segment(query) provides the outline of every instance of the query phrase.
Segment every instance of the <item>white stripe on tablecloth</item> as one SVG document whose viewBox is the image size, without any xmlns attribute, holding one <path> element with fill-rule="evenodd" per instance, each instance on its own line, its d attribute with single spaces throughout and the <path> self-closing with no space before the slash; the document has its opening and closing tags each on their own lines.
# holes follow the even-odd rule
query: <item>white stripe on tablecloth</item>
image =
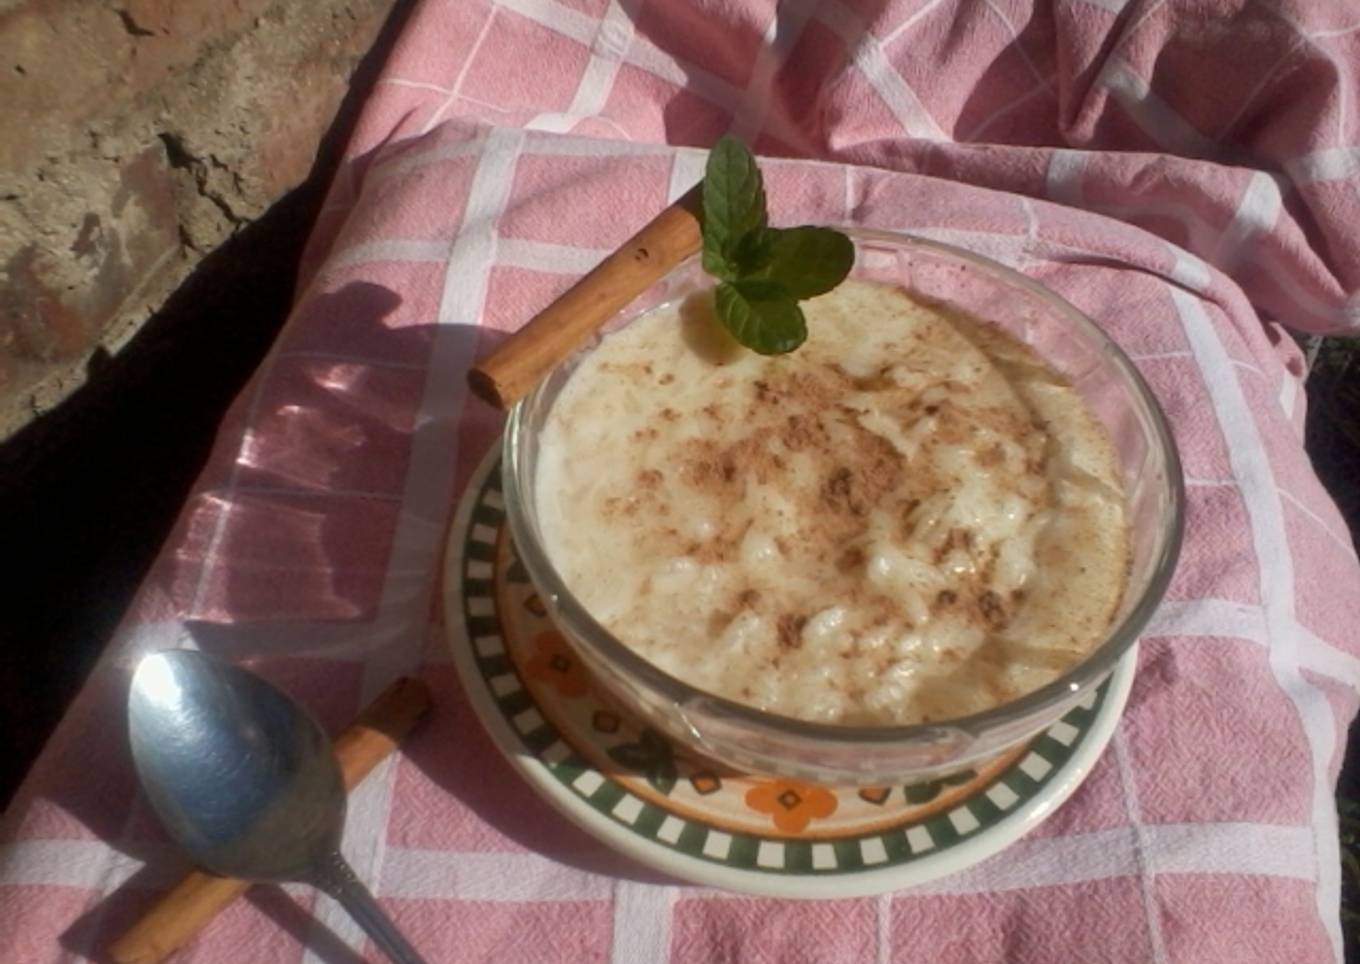
<svg viewBox="0 0 1360 964">
<path fill-rule="evenodd" d="M 410 262 L 431 262 L 442 263 L 448 257 L 448 240 L 425 241 L 421 240 L 377 240 L 364 242 L 341 248 L 328 258 L 322 272 L 329 273 L 337 268 L 368 262 L 383 261 Z"/>
<path fill-rule="evenodd" d="M 1197 292 L 1205 292 L 1212 283 L 1212 272 L 1207 262 L 1184 249 L 1166 242 L 1166 246 L 1174 259 L 1169 275 L 1175 282 Z"/>
<path fill-rule="evenodd" d="M 565 112 L 537 114 L 525 127 L 531 130 L 564 133 L 586 118 L 597 118 L 614 128 L 624 140 L 631 139 L 627 132 L 613 121 L 599 116 L 608 99 L 620 63 L 626 56 L 633 39 L 633 24 L 617 0 L 612 0 L 601 20 L 597 23 L 591 44 L 591 54 L 583 71 L 571 103 Z"/>
<path fill-rule="evenodd" d="M 250 627 L 249 632 L 241 637 L 239 652 L 233 640 L 225 640 L 214 649 L 214 653 L 230 660 L 249 655 L 287 654 L 291 656 L 315 655 L 323 657 L 327 662 L 342 663 L 366 662 L 371 656 L 375 632 L 370 623 L 317 620 L 268 624 L 264 623 Z M 427 566 L 408 573 L 413 577 L 429 574 Z"/>
<path fill-rule="evenodd" d="M 1019 203 L 1026 222 L 1025 243 L 1024 248 L 1021 253 L 1023 257 L 1023 264 L 1021 270 L 1028 268 L 1037 260 L 1036 253 L 1045 246 L 1038 236 L 1039 227 L 1038 216 L 1031 198 L 1023 196 L 1018 196 Z"/>
<path fill-rule="evenodd" d="M 516 267 L 545 272 L 579 276 L 596 267 L 611 251 L 603 249 L 579 247 L 529 240 L 500 238 L 497 247 L 497 267 Z"/>
<path fill-rule="evenodd" d="M 756 54 L 749 81 L 736 106 L 728 133 L 746 143 L 752 143 L 764 126 L 769 106 L 772 101 L 771 93 L 775 76 L 802 34 L 818 0 L 785 0 L 773 9 Z"/>
<path fill-rule="evenodd" d="M 1287 419 L 1293 422 L 1300 383 L 1289 371 L 1284 371 L 1281 382 L 1281 386 L 1278 398 L 1281 408 Z"/>
<path fill-rule="evenodd" d="M 1258 234 L 1269 234 L 1277 220 L 1284 200 L 1275 178 L 1258 170 L 1251 178 L 1228 227 L 1214 249 L 1214 257 L 1221 271 L 1232 273 L 1241 266 L 1255 261 L 1246 248 L 1248 239 Z M 1297 310 L 1329 325 L 1349 324 L 1345 307 L 1331 305 L 1310 292 L 1291 273 L 1273 264 L 1269 267 L 1270 278 Z M 1196 214 L 1187 210 L 1177 217 L 1191 229 L 1212 233 L 1213 228 Z M 1258 269 L 1269 268 L 1257 262 Z M 1125 212 L 1134 212 L 1135 208 L 1126 208 Z M 1284 321 L 1296 321 L 1294 317 Z"/>
<path fill-rule="evenodd" d="M 1179 284 L 1191 290 L 1202 293 L 1207 291 L 1212 281 L 1212 274 L 1208 264 L 1198 257 L 1168 242 L 1163 243 L 1173 259 L 1170 277 Z M 1281 283 L 1287 292 L 1297 303 L 1305 306 L 1304 310 L 1331 323 L 1335 323 L 1339 317 L 1344 324 L 1346 312 L 1344 307 L 1338 310 L 1321 302 L 1288 280 Z M 1282 375 L 1280 399 L 1283 410 L 1292 421 L 1296 405 L 1296 394 L 1299 384 L 1287 370 Z M 1242 310 L 1255 314 L 1255 308 L 1245 297 L 1235 284 L 1223 290 L 1236 296 Z M 1281 273 L 1271 275 L 1278 281 L 1285 276 Z"/>
<path fill-rule="evenodd" d="M 1267 632 L 1270 667 L 1278 685 L 1295 707 L 1310 748 L 1313 775 L 1312 814 L 1317 911 L 1339 961 L 1342 957 L 1342 942 L 1337 909 L 1340 903 L 1340 858 L 1335 809 L 1326 771 L 1335 747 L 1335 727 L 1329 702 L 1299 672 L 1300 629 L 1294 618 L 1294 573 L 1281 502 L 1263 442 L 1227 352 L 1201 302 L 1181 288 L 1167 286 L 1187 340 L 1194 353 L 1225 440 L 1233 475 L 1238 481 L 1247 510 L 1258 569 Z"/>
<path fill-rule="evenodd" d="M 380 86 L 392 86 L 409 89 L 432 91 L 447 96 L 453 93 L 451 88 L 429 82 L 415 81 L 397 77 L 385 77 L 377 80 L 376 84 Z"/>
<path fill-rule="evenodd" d="M 1323 640 L 1305 626 L 1297 623 L 1297 631 L 1301 644 L 1301 667 L 1319 675 L 1323 675 L 1356 688 L 1360 688 L 1360 659 L 1353 655 Z"/>
<path fill-rule="evenodd" d="M 1161 605 L 1144 636 L 1209 636 L 1240 639 L 1257 645 L 1269 647 L 1269 632 L 1264 611 L 1260 606 L 1219 599 L 1203 599 L 1188 601 L 1166 601 Z M 1298 644 L 1297 656 L 1300 667 L 1351 686 L 1360 687 L 1360 659 L 1318 636 L 1297 620 L 1290 623 Z"/>
<path fill-rule="evenodd" d="M 702 97 L 720 108 L 728 109 L 740 99 L 741 91 L 699 66 L 680 61 L 645 38 L 634 35 L 622 59 L 625 63 Z M 591 44 L 595 34 L 595 19 L 550 0 L 496 0 L 499 6 L 532 20 L 540 25 L 586 45 Z"/>
<path fill-rule="evenodd" d="M 465 852 L 388 846 L 380 871 L 366 882 L 383 898 L 470 900 L 522 902 L 612 899 L 615 885 L 613 878 L 572 867 L 534 852 Z M 1219 873 L 1312 880 L 1313 849 L 1309 827 L 1246 823 L 1145 824 L 1146 855 L 1158 874 Z M 1089 833 L 1050 838 L 1024 838 L 1006 849 L 1004 859 L 991 860 L 965 871 L 913 889 L 912 893 L 970 893 L 1076 882 L 1133 874 L 1132 831 L 1126 826 Z M 108 880 L 112 888 L 123 885 L 142 865 L 139 859 L 112 852 L 105 842 L 94 840 L 35 840 L 0 844 L 0 873 L 7 883 L 86 887 Z M 175 871 L 166 860 L 163 873 L 139 877 L 137 885 L 155 891 L 168 884 Z M 685 893 L 716 897 L 727 896 L 722 892 L 698 888 Z M 646 889 L 666 891 L 670 885 L 646 885 Z M 304 892 L 303 884 L 288 889 Z M 650 906 L 654 893 L 644 899 Z"/>
<path fill-rule="evenodd" d="M 704 175 L 708 152 L 695 149 L 679 149 L 673 158 L 668 187 L 668 203 L 673 202 L 692 187 L 701 181 Z"/>
<path fill-rule="evenodd" d="M 901 225 L 914 235 L 947 244 L 968 248 L 975 253 L 982 254 L 1018 269 L 1035 252 L 1051 248 L 1050 242 L 1041 241 L 1037 246 L 1028 235 L 1003 232 Z"/>
<path fill-rule="evenodd" d="M 676 888 L 670 885 L 646 883 L 619 878 L 613 882 L 613 925 L 610 964 L 640 964 L 666 961 L 669 955 L 671 914 Z"/>
<path fill-rule="evenodd" d="M 1346 36 L 1353 33 L 1360 32 L 1360 23 L 1354 23 L 1348 26 L 1315 31 L 1307 34 L 1308 39 L 1313 40 Z"/>
<path fill-rule="evenodd" d="M 568 110 L 570 114 L 581 116 L 595 116 L 603 110 L 617 73 L 620 61 L 626 56 L 633 39 L 633 23 L 619 0 L 611 0 L 596 30 L 592 44 L 591 55 Z"/>
<path fill-rule="evenodd" d="M 340 488 L 307 488 L 265 484 L 243 483 L 238 485 L 236 491 L 240 494 L 265 497 L 278 497 L 286 499 L 327 498 L 345 498 L 372 501 L 400 503 L 400 496 L 393 493 L 373 490 Z"/>
<path fill-rule="evenodd" d="M 1106 88 L 1134 122 L 1157 143 L 1175 153 L 1203 157 L 1212 157 L 1216 152 L 1216 145 L 1177 114 L 1151 89 L 1147 81 L 1125 62 L 1111 55 L 1096 82 Z"/>
<path fill-rule="evenodd" d="M 1176 359 L 1192 359 L 1192 353 L 1187 349 L 1176 349 L 1164 351 L 1143 353 L 1139 352 L 1126 353 L 1127 357 L 1136 363 L 1140 363 Z M 1222 480 L 1222 484 L 1231 485 L 1237 484 L 1232 480 Z"/>
<path fill-rule="evenodd" d="M 1188 244 L 1200 250 L 1210 250 L 1217 244 L 1220 232 L 1218 228 L 1206 221 L 1187 201 L 1145 198 L 1133 204 L 1095 203 L 1084 205 L 1089 210 L 1132 223 L 1139 218 L 1156 215 L 1178 222 L 1186 231 L 1189 237 Z"/>
<path fill-rule="evenodd" d="M 106 894 L 125 885 L 139 891 L 162 892 L 177 883 L 187 867 L 182 852 L 172 844 L 138 843 L 143 857 L 134 857 L 111 848 L 102 840 L 44 840 L 17 841 L 0 844 L 0 877 L 7 886 L 55 886 L 98 890 Z M 279 885 L 290 895 L 299 896 L 312 892 L 310 884 L 290 884 Z"/>
<path fill-rule="evenodd" d="M 1144 636 L 1192 636 L 1203 635 L 1240 638 L 1260 643 L 1265 640 L 1265 618 L 1259 606 L 1223 599 L 1208 598 L 1192 600 L 1168 600 L 1160 604 Z"/>
<path fill-rule="evenodd" d="M 1312 881 L 1314 862 L 1311 832 L 1309 827 L 1240 823 L 1144 824 L 1144 854 L 1150 868 L 1160 875 L 1212 873 L 1271 876 Z M 912 888 L 911 894 L 968 894 L 1077 883 L 1136 874 L 1134 831 L 1129 827 L 1117 827 L 1090 833 L 1051 838 L 1024 838 L 1007 848 L 1002 857 L 986 861 L 960 873 Z"/>
<path fill-rule="evenodd" d="M 730 109 L 740 98 L 741 90 L 699 66 L 679 60 L 644 37 L 636 37 L 625 60 L 628 64 L 695 94 L 724 110 Z"/>
<path fill-rule="evenodd" d="M 54 885 L 99 890 L 106 893 L 121 886 L 143 866 L 143 861 L 114 850 L 106 842 L 95 840 L 21 840 L 0 844 L 0 878 L 8 885 Z M 152 862 L 153 866 L 166 864 L 173 855 L 173 847 L 162 846 L 157 848 L 161 859 Z M 167 870 L 159 875 L 164 878 L 156 883 L 167 884 L 171 882 L 171 872 Z"/>
<path fill-rule="evenodd" d="M 471 183 L 462 223 L 452 242 L 424 392 L 415 421 L 401 506 L 378 611 L 372 629 L 375 646 L 363 672 L 361 703 L 366 704 L 383 686 L 418 663 L 425 641 L 423 627 L 435 582 L 418 578 L 439 558 L 444 510 L 460 448 L 457 427 L 466 396 L 465 379 L 449 376 L 459 369 L 471 347 L 468 333 L 480 320 L 490 268 L 496 253 L 495 224 L 508 198 L 522 134 L 514 129 L 491 129 Z M 389 758 L 351 794 L 344 844 L 346 855 L 362 880 L 375 880 L 381 870 L 395 761 Z M 364 934 L 332 899 L 322 898 L 316 908 L 316 926 L 327 926 L 356 948 Z M 309 948 L 303 964 L 314 964 L 315 956 Z"/>
<path fill-rule="evenodd" d="M 1202 824 L 1148 824 L 1143 827 L 1154 869 L 1160 874 L 1197 874 L 1210 873 L 1271 876 L 1308 880 L 1313 879 L 1307 870 L 1312 861 L 1311 829 L 1306 826 L 1288 826 L 1227 822 Z"/>
<path fill-rule="evenodd" d="M 599 139 L 572 135 L 564 136 L 528 131 L 521 154 L 535 156 L 590 157 L 594 158 L 628 156 L 649 156 L 670 155 L 678 149 L 665 145 L 631 141 L 609 141 L 603 145 Z"/>
<path fill-rule="evenodd" d="M 534 852 L 458 852 L 393 846 L 387 849 L 381 873 L 373 882 L 376 892 L 385 898 L 455 900 L 498 902 L 525 902 L 609 900 L 613 891 L 613 883 L 608 877 L 575 868 Z"/>
<path fill-rule="evenodd" d="M 942 2 L 942 0 L 930 0 L 915 11 L 880 40 L 881 46 L 885 48 L 888 46 L 927 14 Z"/>
<path fill-rule="evenodd" d="M 1027 888 L 1039 885 L 1059 885 L 1130 875 L 1136 872 L 1131 855 L 1132 834 L 1128 827 L 1120 827 L 1091 834 L 1043 839 L 1021 839 L 1006 849 L 1004 860 L 991 860 L 956 874 L 913 888 L 912 894 L 966 894 Z"/>
<path fill-rule="evenodd" d="M 361 194 L 367 193 L 388 180 L 437 162 L 479 155 L 483 148 L 485 139 L 481 136 L 475 136 L 468 139 L 451 142 L 436 140 L 434 145 L 420 149 L 404 149 L 395 153 L 381 155 L 370 167 L 364 178 Z"/>
<path fill-rule="evenodd" d="M 1338 146 L 1315 151 L 1286 162 L 1282 165 L 1293 181 L 1299 184 L 1338 180 L 1349 180 L 1360 175 L 1360 146 Z"/>
<path fill-rule="evenodd" d="M 1137 868 L 1144 918 L 1153 962 L 1163 962 L 1167 959 L 1153 879 L 1157 871 L 1152 859 L 1147 832 L 1142 820 L 1134 773 L 1130 761 L 1123 725 L 1117 727 L 1112 739 L 1112 748 L 1126 814 L 1133 836 L 1133 859 Z"/>
<path fill-rule="evenodd" d="M 1251 176 L 1235 211 L 1232 221 L 1222 233 L 1215 249 L 1215 262 L 1226 272 L 1231 273 L 1243 260 L 1245 244 L 1255 235 L 1267 233 L 1273 228 L 1278 218 L 1283 201 L 1279 186 L 1271 176 L 1264 172 L 1256 172 Z"/>
<path fill-rule="evenodd" d="M 597 22 L 594 17 L 550 0 L 492 0 L 496 6 L 511 11 L 587 46 L 594 40 Z"/>
<path fill-rule="evenodd" d="M 949 137 L 930 115 L 916 93 L 893 67 L 877 41 L 859 16 L 835 0 L 824 0 L 815 16 L 819 21 L 838 35 L 846 46 L 854 63 L 909 136 L 929 141 L 950 141 Z"/>
<path fill-rule="evenodd" d="M 1081 0 L 1081 2 L 1087 5 L 1096 7 L 1112 13 L 1121 13 L 1134 0 Z"/>
<path fill-rule="evenodd" d="M 524 131 L 564 134 L 586 119 L 593 119 L 611 128 L 622 138 L 630 137 L 627 131 L 611 118 L 601 116 L 552 112 L 537 114 L 522 126 Z"/>
<path fill-rule="evenodd" d="M 1280 489 L 1281 496 L 1293 505 L 1295 509 L 1315 523 L 1332 541 L 1340 547 L 1348 558 L 1353 561 L 1357 561 L 1357 551 L 1348 534 L 1342 535 L 1328 523 L 1310 509 L 1299 499 L 1286 489 Z"/>
<path fill-rule="evenodd" d="M 890 964 L 892 957 L 892 906 L 893 894 L 889 892 L 877 896 L 875 903 L 875 912 L 876 964 Z"/>
</svg>

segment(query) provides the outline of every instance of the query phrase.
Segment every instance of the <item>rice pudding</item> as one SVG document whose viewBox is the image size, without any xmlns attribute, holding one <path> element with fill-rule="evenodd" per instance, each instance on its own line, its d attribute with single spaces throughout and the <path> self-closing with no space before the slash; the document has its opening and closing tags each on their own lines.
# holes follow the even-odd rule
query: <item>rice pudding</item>
<svg viewBox="0 0 1360 964">
<path fill-rule="evenodd" d="M 884 285 L 850 281 L 804 304 L 809 340 L 790 355 L 762 357 L 731 342 L 713 317 L 708 294 L 654 310 L 606 337 L 574 371 L 550 410 L 541 436 L 535 497 L 545 550 L 571 592 L 615 636 L 654 664 L 695 687 L 786 716 L 832 723 L 884 725 L 930 722 L 984 710 L 1034 690 L 1074 665 L 1102 638 L 1118 608 L 1127 578 L 1129 552 L 1125 502 L 1110 440 L 1075 391 L 1023 345 L 991 326 Z"/>
</svg>

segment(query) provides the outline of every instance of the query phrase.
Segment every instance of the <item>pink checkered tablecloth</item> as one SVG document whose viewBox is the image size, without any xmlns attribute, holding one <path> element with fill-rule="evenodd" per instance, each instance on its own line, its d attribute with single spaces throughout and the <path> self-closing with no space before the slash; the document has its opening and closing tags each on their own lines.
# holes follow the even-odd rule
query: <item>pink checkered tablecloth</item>
<svg viewBox="0 0 1360 964">
<path fill-rule="evenodd" d="M 144 651 L 189 645 L 251 664 L 302 698 L 336 729 L 397 673 L 419 672 L 436 693 L 433 718 L 353 795 L 345 850 L 411 939 L 435 962 L 1339 961 L 1340 866 L 1332 789 L 1360 692 L 1360 569 L 1340 517 L 1313 474 L 1301 445 L 1303 356 L 1284 330 L 1360 330 L 1360 85 L 1360 11 L 1338 0 L 1178 4 L 1116 0 L 946 2 L 670 0 L 426 0 L 418 4 L 367 107 L 315 233 L 295 314 L 222 427 L 213 456 L 126 622 L 5 816 L 0 835 L 0 960 L 25 964 L 94 958 L 184 868 L 135 792 L 122 708 L 130 669 Z M 458 493 L 499 432 L 499 417 L 466 394 L 467 366 L 702 175 L 705 146 L 730 131 L 762 152 L 775 223 L 852 222 L 948 240 L 1013 265 L 1096 317 L 1135 360 L 1168 412 L 1184 457 L 1190 516 L 1180 571 L 1148 635 L 1126 717 L 1091 777 L 1064 808 L 1013 848 L 963 873 L 882 898 L 805 902 L 740 897 L 659 880 L 603 850 L 530 793 L 494 750 L 459 692 L 435 606 L 443 539 Z M 377 955 L 335 905 L 304 888 L 254 888 L 180 957 L 201 962 L 348 961 Z"/>
</svg>

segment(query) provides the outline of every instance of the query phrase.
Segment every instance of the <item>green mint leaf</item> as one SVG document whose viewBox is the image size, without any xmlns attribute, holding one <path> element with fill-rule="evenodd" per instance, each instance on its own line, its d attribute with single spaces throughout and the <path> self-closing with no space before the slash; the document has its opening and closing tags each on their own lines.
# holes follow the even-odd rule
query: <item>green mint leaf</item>
<svg viewBox="0 0 1360 964">
<path fill-rule="evenodd" d="M 750 151 L 736 139 L 724 136 L 709 153 L 703 185 L 702 268 L 721 281 L 715 293 L 715 307 L 720 320 L 738 342 L 762 354 L 781 354 L 797 348 L 806 338 L 806 320 L 797 302 L 830 291 L 848 276 L 854 261 L 854 247 L 848 237 L 832 229 L 806 226 L 784 229 L 769 228 L 761 173 Z"/>
<path fill-rule="evenodd" d="M 725 280 L 735 280 L 739 274 L 736 255 L 739 245 L 748 234 L 764 228 L 767 222 L 765 198 L 761 174 L 749 149 L 733 138 L 724 135 L 711 150 L 707 161 L 703 191 L 703 267 L 707 272 Z"/>
<path fill-rule="evenodd" d="M 721 283 L 715 291 L 715 304 L 718 315 L 727 329 L 739 343 L 761 354 L 769 355 L 786 353 L 795 349 L 803 343 L 807 335 L 805 318 L 796 301 L 781 284 L 767 280 L 755 279 Z"/>
<path fill-rule="evenodd" d="M 855 254 L 853 244 L 846 235 L 832 229 L 812 226 L 802 226 L 788 229 L 767 229 L 763 233 L 768 236 L 769 256 L 764 267 L 748 273 L 743 272 L 743 277 L 757 277 L 778 283 L 799 301 L 831 291 L 847 277 L 853 265 Z"/>
<path fill-rule="evenodd" d="M 735 264 L 730 263 L 719 244 L 709 242 L 707 232 L 705 232 L 705 239 L 701 256 L 702 266 L 708 274 L 723 280 L 734 279 L 740 274 Z"/>
<path fill-rule="evenodd" d="M 779 230 L 766 227 L 749 232 L 738 242 L 733 259 L 736 277 L 728 280 L 737 280 L 761 277 L 763 272 L 770 267 L 775 251 L 775 241 Z"/>
</svg>

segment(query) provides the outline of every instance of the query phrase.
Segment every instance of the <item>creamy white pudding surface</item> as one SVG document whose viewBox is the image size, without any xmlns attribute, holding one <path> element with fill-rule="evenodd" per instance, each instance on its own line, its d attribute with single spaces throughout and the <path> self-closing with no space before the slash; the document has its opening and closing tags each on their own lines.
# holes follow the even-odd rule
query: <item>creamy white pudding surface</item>
<svg viewBox="0 0 1360 964">
<path fill-rule="evenodd" d="M 961 716 L 1000 704 L 1041 686 L 1077 662 L 1106 631 L 1121 600 L 1129 566 L 1124 501 L 1111 443 L 1075 391 L 1025 347 L 996 330 L 883 285 L 851 282 L 804 304 L 810 338 L 792 354 L 767 358 L 735 346 L 716 325 L 707 294 L 651 312 L 605 338 L 572 375 L 551 409 L 542 437 L 535 495 L 546 552 L 574 595 L 611 632 L 654 664 L 697 687 L 785 716 L 849 724 L 907 724 Z"/>
</svg>

